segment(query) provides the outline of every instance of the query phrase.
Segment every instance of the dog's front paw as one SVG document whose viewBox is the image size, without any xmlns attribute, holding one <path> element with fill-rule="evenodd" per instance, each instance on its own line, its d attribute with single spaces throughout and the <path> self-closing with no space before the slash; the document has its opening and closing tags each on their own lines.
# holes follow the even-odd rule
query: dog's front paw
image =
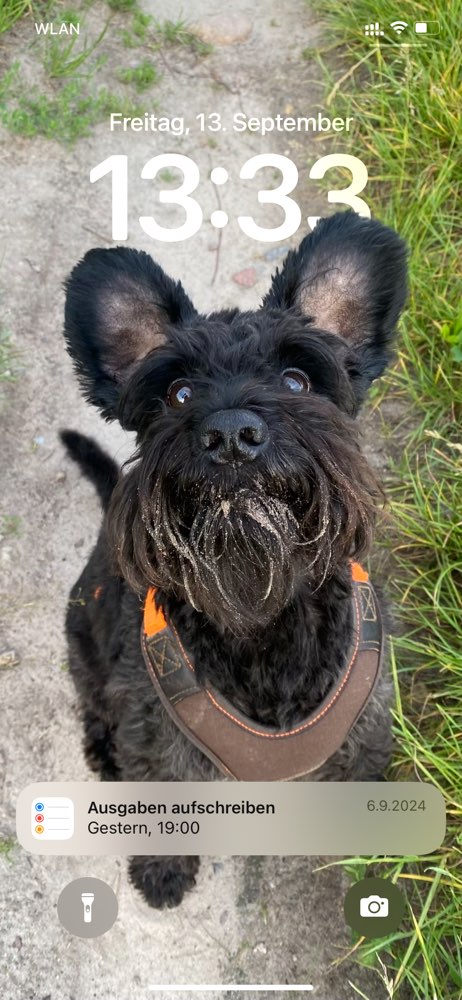
<svg viewBox="0 0 462 1000">
<path fill-rule="evenodd" d="M 150 906 L 157 908 L 171 908 L 179 905 L 182 901 L 185 892 L 193 888 L 195 884 L 195 876 L 199 868 L 200 860 L 197 856 L 177 857 L 168 856 L 164 857 L 138 856 L 131 859 L 129 869 L 130 878 L 135 887 L 142 893 Z"/>
</svg>

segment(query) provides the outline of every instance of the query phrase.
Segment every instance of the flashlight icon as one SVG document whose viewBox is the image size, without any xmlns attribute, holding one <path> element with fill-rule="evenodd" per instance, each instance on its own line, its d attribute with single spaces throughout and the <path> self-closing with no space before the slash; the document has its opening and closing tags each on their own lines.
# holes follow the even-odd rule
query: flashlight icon
<svg viewBox="0 0 462 1000">
<path fill-rule="evenodd" d="M 83 904 L 84 912 L 84 923 L 92 923 L 92 906 L 94 899 L 94 893 L 90 892 L 85 892 L 81 894 L 81 899 Z"/>
</svg>

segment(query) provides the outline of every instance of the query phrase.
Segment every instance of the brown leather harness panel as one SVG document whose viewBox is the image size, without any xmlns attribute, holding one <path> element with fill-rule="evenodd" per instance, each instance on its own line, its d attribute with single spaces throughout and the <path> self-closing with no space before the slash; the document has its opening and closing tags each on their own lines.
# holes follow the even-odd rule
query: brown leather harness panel
<svg viewBox="0 0 462 1000">
<path fill-rule="evenodd" d="M 365 572 L 358 566 L 352 582 L 353 638 L 346 665 L 334 685 L 314 712 L 289 731 L 258 724 L 241 713 L 213 688 L 198 685 L 193 664 L 173 625 L 166 622 L 161 611 L 156 610 L 154 601 L 155 593 L 151 588 L 147 595 L 141 641 L 146 666 L 160 700 L 178 727 L 227 777 L 247 781 L 289 780 L 305 776 L 317 770 L 341 747 L 371 696 L 380 673 L 384 641 L 380 613 L 376 596 Z"/>
</svg>

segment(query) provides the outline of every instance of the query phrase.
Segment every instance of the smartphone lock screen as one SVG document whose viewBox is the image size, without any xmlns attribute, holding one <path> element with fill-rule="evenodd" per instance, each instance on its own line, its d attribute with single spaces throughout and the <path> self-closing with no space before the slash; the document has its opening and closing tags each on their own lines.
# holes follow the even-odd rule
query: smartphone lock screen
<svg viewBox="0 0 462 1000">
<path fill-rule="evenodd" d="M 0 0 L 0 617 L 0 990 L 3 1000 L 283 1000 L 459 1000 L 462 996 L 462 606 L 461 3 L 277 0 Z"/>
</svg>

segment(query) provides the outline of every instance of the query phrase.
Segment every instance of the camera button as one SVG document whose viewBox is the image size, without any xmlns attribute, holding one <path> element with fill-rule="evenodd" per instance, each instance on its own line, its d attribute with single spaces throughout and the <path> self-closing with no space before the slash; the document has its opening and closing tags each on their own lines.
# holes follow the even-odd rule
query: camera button
<svg viewBox="0 0 462 1000">
<path fill-rule="evenodd" d="M 344 909 L 346 923 L 353 929 L 366 938 L 373 938 L 384 937 L 399 927 L 403 919 L 406 907 L 406 901 L 405 897 L 395 884 L 385 878 L 363 878 L 352 885 L 345 896 Z"/>
</svg>

